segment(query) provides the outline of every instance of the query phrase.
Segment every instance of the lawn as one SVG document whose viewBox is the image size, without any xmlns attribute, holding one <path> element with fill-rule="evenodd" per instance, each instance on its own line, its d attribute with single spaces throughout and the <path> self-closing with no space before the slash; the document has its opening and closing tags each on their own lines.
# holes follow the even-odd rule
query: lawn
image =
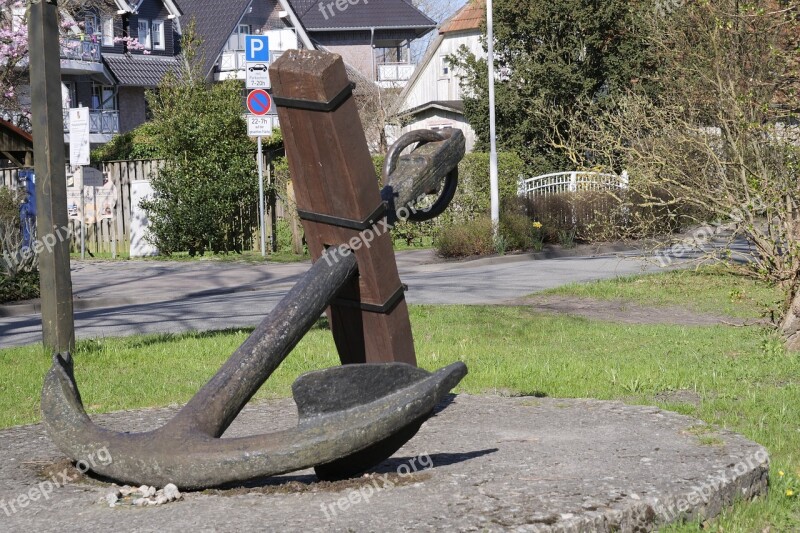
<svg viewBox="0 0 800 533">
<path fill-rule="evenodd" d="M 535 313 L 526 307 L 412 306 L 411 313 L 420 365 L 431 370 L 462 359 L 471 371 L 455 392 L 545 395 L 553 397 L 589 397 L 657 405 L 736 431 L 766 446 L 772 458 L 770 495 L 751 503 L 737 505 L 707 527 L 711 531 L 761 531 L 770 525 L 773 532 L 800 531 L 800 498 L 786 496 L 786 490 L 800 491 L 800 414 L 800 354 L 786 352 L 768 330 L 763 327 L 630 325 Z M 188 400 L 247 336 L 246 330 L 108 339 L 80 342 L 76 355 L 76 375 L 87 410 L 93 413 L 132 408 L 179 404 Z M 561 294 L 616 298 L 669 305 L 684 305 L 699 310 L 748 317 L 759 315 L 759 302 L 775 297 L 772 289 L 724 274 L 708 273 L 674 273 L 623 279 L 559 289 Z M 38 397 L 42 379 L 49 365 L 48 357 L 37 347 L 0 350 L 0 427 L 38 421 Z M 335 347 L 323 323 L 310 332 L 256 397 L 289 396 L 291 382 L 299 373 L 336 364 Z M 698 404 L 661 402 L 671 391 L 691 391 L 699 396 Z M 698 524 L 684 524 L 667 531 L 698 531 Z"/>
</svg>

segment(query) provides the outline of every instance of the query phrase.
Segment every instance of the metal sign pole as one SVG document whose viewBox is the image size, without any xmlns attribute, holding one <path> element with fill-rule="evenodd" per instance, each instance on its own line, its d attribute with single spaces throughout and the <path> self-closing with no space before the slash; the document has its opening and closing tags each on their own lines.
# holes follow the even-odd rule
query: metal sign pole
<svg viewBox="0 0 800 533">
<path fill-rule="evenodd" d="M 266 257 L 266 238 L 265 209 L 264 188 L 263 167 L 262 144 L 262 137 L 258 135 L 257 139 L 258 153 L 257 157 L 258 161 L 259 185 L 259 213 L 260 235 L 260 239 L 261 253 L 262 257 Z"/>
<path fill-rule="evenodd" d="M 85 222 L 86 218 L 85 211 L 85 188 L 82 181 L 80 192 L 81 196 L 81 247 L 81 260 L 85 260 Z"/>
<path fill-rule="evenodd" d="M 37 228 L 39 238 L 46 242 L 45 237 L 57 236 L 54 246 L 44 246 L 39 256 L 42 310 L 42 328 L 44 345 L 53 351 L 65 352 L 74 350 L 75 342 L 69 248 L 69 240 L 60 233 L 68 224 L 66 208 L 66 188 L 59 38 L 56 0 L 30 2 L 29 25 L 30 76 L 37 201 Z"/>
</svg>

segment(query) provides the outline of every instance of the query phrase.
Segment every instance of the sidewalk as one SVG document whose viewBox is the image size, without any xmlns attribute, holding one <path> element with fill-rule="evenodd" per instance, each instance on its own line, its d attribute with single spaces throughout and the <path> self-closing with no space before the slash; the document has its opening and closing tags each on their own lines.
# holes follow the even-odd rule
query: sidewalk
<svg viewBox="0 0 800 533">
<path fill-rule="evenodd" d="M 71 267 L 75 310 L 81 310 L 171 301 L 269 289 L 289 289 L 310 266 L 310 261 L 291 263 L 253 263 L 209 260 L 167 261 L 143 260 L 115 261 L 73 261 Z M 431 249 L 398 251 L 396 255 L 398 269 L 403 273 L 424 272 L 435 272 L 468 266 L 475 267 L 525 261 L 584 256 L 588 257 L 628 251 L 633 248 L 617 245 L 594 246 L 586 245 L 566 250 L 550 246 L 542 252 L 473 258 L 461 260 L 444 260 Z M 41 312 L 39 299 L 0 306 L 0 318 L 31 315 Z"/>
</svg>

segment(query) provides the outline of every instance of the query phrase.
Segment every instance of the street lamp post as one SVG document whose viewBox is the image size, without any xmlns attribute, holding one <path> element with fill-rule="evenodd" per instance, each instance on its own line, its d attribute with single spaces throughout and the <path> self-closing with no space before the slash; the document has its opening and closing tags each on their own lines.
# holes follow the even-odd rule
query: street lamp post
<svg viewBox="0 0 800 533">
<path fill-rule="evenodd" d="M 493 28 L 493 4 L 492 0 L 487 0 L 487 18 L 488 76 L 489 98 L 490 138 L 490 186 L 491 218 L 494 230 L 495 237 L 497 237 L 499 232 L 499 201 L 498 168 L 496 141 L 494 74 L 494 51 Z"/>
</svg>

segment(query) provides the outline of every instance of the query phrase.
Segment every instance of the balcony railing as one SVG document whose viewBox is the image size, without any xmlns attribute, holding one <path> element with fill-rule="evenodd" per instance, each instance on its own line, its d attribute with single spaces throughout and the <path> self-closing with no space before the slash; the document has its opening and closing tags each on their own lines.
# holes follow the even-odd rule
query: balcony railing
<svg viewBox="0 0 800 533">
<path fill-rule="evenodd" d="M 387 82 L 404 82 L 410 79 L 415 69 L 415 65 L 410 63 L 384 63 L 378 65 L 378 81 Z"/>
<path fill-rule="evenodd" d="M 89 114 L 90 120 L 90 134 L 114 134 L 119 133 L 119 111 L 115 110 L 90 110 Z M 69 134 L 69 109 L 64 109 L 64 132 Z"/>
<path fill-rule="evenodd" d="M 60 55 L 61 59 L 90 62 L 101 62 L 100 43 L 76 39 L 62 38 L 60 41 Z"/>
<path fill-rule="evenodd" d="M 237 71 L 245 68 L 245 51 L 224 51 L 220 57 L 219 70 L 223 72 Z"/>
</svg>

